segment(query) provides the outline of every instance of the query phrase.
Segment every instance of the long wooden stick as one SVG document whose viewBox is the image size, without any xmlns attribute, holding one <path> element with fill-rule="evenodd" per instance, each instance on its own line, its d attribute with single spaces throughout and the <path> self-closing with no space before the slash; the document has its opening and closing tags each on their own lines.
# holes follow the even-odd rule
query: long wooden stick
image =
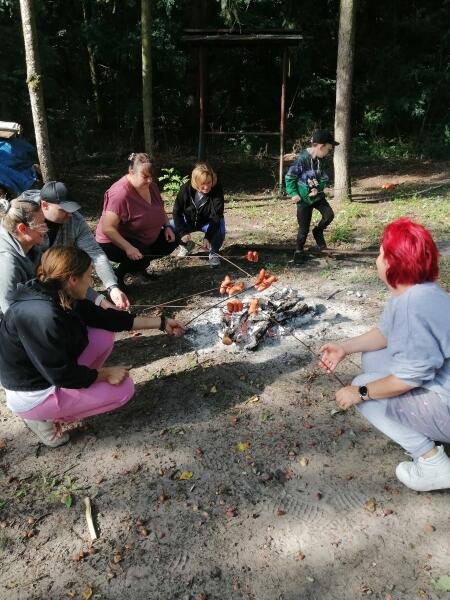
<svg viewBox="0 0 450 600">
<path fill-rule="evenodd" d="M 90 499 L 89 497 L 85 497 L 84 502 L 86 509 L 85 515 L 90 535 L 92 541 L 96 540 L 98 536 L 97 535 L 94 525 L 92 517 L 92 511 Z"/>
</svg>

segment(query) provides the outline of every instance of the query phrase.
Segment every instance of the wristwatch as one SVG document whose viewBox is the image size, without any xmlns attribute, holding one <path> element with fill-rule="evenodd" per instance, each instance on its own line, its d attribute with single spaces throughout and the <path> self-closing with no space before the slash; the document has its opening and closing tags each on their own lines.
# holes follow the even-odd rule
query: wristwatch
<svg viewBox="0 0 450 600">
<path fill-rule="evenodd" d="M 360 398 L 363 402 L 371 399 L 369 395 L 367 386 L 359 386 L 358 391 Z"/>
<path fill-rule="evenodd" d="M 161 321 L 159 328 L 160 331 L 165 332 L 166 332 L 166 317 L 164 313 L 162 313 L 160 317 Z"/>
</svg>

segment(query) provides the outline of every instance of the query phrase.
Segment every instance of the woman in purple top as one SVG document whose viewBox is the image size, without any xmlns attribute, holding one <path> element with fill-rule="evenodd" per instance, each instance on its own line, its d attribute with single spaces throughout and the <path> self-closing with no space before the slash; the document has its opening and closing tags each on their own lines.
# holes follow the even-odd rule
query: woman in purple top
<svg viewBox="0 0 450 600">
<path fill-rule="evenodd" d="M 177 246 L 176 236 L 169 223 L 158 187 L 153 180 L 152 165 L 149 155 L 144 153 L 132 153 L 129 157 L 129 166 L 128 173 L 116 182 L 105 192 L 103 210 L 96 232 L 96 239 L 110 260 L 119 263 L 116 273 L 120 288 L 124 287 L 124 278 L 127 273 L 142 272 L 148 276 L 146 270 L 153 256 L 170 254 Z"/>
</svg>

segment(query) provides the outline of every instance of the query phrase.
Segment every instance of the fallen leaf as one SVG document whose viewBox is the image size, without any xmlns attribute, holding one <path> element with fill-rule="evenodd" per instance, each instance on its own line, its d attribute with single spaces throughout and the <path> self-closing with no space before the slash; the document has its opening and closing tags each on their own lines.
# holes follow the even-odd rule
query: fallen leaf
<svg viewBox="0 0 450 600">
<path fill-rule="evenodd" d="M 302 457 L 298 462 L 301 466 L 306 467 L 309 463 L 309 459 L 306 457 Z"/>
<path fill-rule="evenodd" d="M 384 516 L 388 516 L 393 514 L 395 512 L 392 509 L 388 508 L 384 508 L 383 511 Z"/>
<path fill-rule="evenodd" d="M 116 564 L 120 563 L 122 560 L 122 555 L 118 552 L 113 555 L 113 563 Z"/>
<path fill-rule="evenodd" d="M 260 399 L 258 395 L 252 395 L 246 402 L 246 404 L 253 403 L 255 403 L 259 401 Z"/>
<path fill-rule="evenodd" d="M 210 390 L 211 395 L 212 394 L 216 394 L 217 393 L 217 389 L 215 385 L 213 385 Z"/>
<path fill-rule="evenodd" d="M 228 507 L 225 512 L 226 516 L 229 518 L 235 517 L 237 514 L 237 508 L 235 507 Z"/>
<path fill-rule="evenodd" d="M 339 428 L 335 430 L 335 431 L 332 435 L 332 437 L 336 438 L 341 436 L 345 431 L 345 429 L 343 428 Z"/>
<path fill-rule="evenodd" d="M 199 594 L 198 600 L 207 600 L 207 595 L 203 592 Z"/>
<path fill-rule="evenodd" d="M 283 510 L 279 508 L 277 511 L 277 516 L 282 516 L 286 515 L 286 511 Z"/>
<path fill-rule="evenodd" d="M 132 468 L 132 470 L 131 468 L 132 473 L 136 473 L 140 470 L 141 466 L 140 464 L 135 464 Z"/>
<path fill-rule="evenodd" d="M 197 457 L 198 456 L 203 456 L 204 452 L 202 448 L 200 447 L 199 446 L 196 450 Z"/>
<path fill-rule="evenodd" d="M 93 594 L 93 591 L 91 587 L 88 587 L 83 591 L 82 596 L 82 600 L 90 600 Z"/>
<path fill-rule="evenodd" d="M 161 504 L 165 502 L 170 498 L 166 495 L 164 488 L 162 488 L 158 498 Z"/>
<path fill-rule="evenodd" d="M 180 474 L 179 479 L 180 480 L 190 480 L 193 476 L 193 472 L 191 471 L 184 471 Z"/>
<path fill-rule="evenodd" d="M 299 551 L 294 557 L 296 561 L 303 561 L 305 558 L 305 554 L 303 552 Z"/>
<path fill-rule="evenodd" d="M 369 498 L 365 503 L 364 508 L 369 512 L 375 512 L 377 507 L 376 499 L 374 498 Z"/>
<path fill-rule="evenodd" d="M 424 532 L 427 533 L 432 533 L 437 529 L 431 524 L 427 523 L 423 528 Z"/>
<path fill-rule="evenodd" d="M 436 590 L 441 591 L 450 591 L 450 576 L 442 576 L 437 579 L 438 580 L 433 580 L 433 585 Z"/>
<path fill-rule="evenodd" d="M 235 450 L 238 452 L 245 452 L 250 446 L 251 445 L 247 442 L 238 442 L 235 446 Z"/>
<path fill-rule="evenodd" d="M 311 429 L 313 426 L 308 422 L 303 422 L 303 428 L 307 429 Z"/>
<path fill-rule="evenodd" d="M 8 448 L 7 447 L 7 443 L 5 439 L 0 439 L 0 450 Z"/>
<path fill-rule="evenodd" d="M 316 500 L 321 500 L 323 496 L 321 492 L 316 492 L 315 497 Z"/>
</svg>

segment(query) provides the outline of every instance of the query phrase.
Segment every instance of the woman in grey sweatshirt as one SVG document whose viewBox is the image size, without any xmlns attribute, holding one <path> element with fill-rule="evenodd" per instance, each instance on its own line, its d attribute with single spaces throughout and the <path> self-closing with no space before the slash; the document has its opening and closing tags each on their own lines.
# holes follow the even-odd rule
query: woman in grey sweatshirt
<svg viewBox="0 0 450 600">
<path fill-rule="evenodd" d="M 337 391 L 336 400 L 341 409 L 347 409 L 354 405 L 377 428 L 404 448 L 414 461 L 401 462 L 397 467 L 396 475 L 403 484 L 416 491 L 425 491 L 450 488 L 450 458 L 446 455 L 442 445 L 436 446 L 435 441 L 450 443 L 450 295 L 435 282 L 438 277 L 438 250 L 427 229 L 403 217 L 387 226 L 384 233 L 377 263 L 378 275 L 392 293 L 392 297 L 385 306 L 378 327 L 360 336 L 346 340 L 340 344 L 326 343 L 321 349 L 321 367 L 330 372 L 349 354 L 361 352 L 363 372 L 349 385 Z"/>
<path fill-rule="evenodd" d="M 15 290 L 18 283 L 23 283 L 34 278 L 42 253 L 39 247 L 47 231 L 47 226 L 39 203 L 29 198 L 25 195 L 13 200 L 0 199 L 0 274 L 0 318 L 6 311 L 9 305 L 9 295 Z"/>
</svg>

